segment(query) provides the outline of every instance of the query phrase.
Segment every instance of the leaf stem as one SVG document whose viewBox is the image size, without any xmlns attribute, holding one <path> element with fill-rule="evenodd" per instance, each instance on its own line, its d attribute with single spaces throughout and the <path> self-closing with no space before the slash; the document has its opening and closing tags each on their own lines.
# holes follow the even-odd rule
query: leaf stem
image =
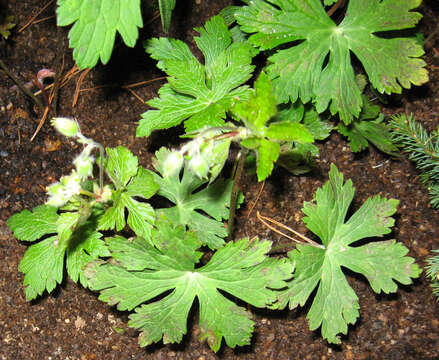
<svg viewBox="0 0 439 360">
<path fill-rule="evenodd" d="M 104 186 L 103 184 L 104 180 L 104 160 L 105 154 L 103 146 L 99 143 L 96 143 L 96 145 L 99 149 L 100 155 L 99 167 L 99 188 L 102 190 Z"/>
<path fill-rule="evenodd" d="M 233 235 L 235 215 L 236 211 L 237 198 L 239 189 L 239 183 L 242 176 L 243 171 L 245 163 L 246 156 L 248 151 L 247 149 L 241 148 L 236 158 L 233 174 L 233 184 L 230 201 L 230 207 L 228 223 L 228 241 L 230 241 Z"/>
<path fill-rule="evenodd" d="M 89 191 L 82 189 L 81 188 L 80 193 L 83 195 L 93 198 L 97 198 L 97 195 Z"/>
</svg>

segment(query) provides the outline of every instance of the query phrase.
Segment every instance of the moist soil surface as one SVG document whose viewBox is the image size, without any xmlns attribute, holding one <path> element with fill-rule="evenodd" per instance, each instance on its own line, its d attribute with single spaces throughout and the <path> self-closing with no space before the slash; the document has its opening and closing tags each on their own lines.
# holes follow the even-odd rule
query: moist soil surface
<svg viewBox="0 0 439 360">
<path fill-rule="evenodd" d="M 81 359 L 289 359 L 439 359 L 439 307 L 424 273 L 411 286 L 400 286 L 397 293 L 389 295 L 374 293 L 365 279 L 347 272 L 348 281 L 359 297 L 360 317 L 339 346 L 331 346 L 321 338 L 320 331 L 309 331 L 306 315 L 309 306 L 291 311 L 271 312 L 249 307 L 256 323 L 251 345 L 234 349 L 224 347 L 215 355 L 199 337 L 200 332 L 196 308 L 192 313 L 188 326 L 188 333 L 180 345 L 165 345 L 159 343 L 143 349 L 138 346 L 136 332 L 126 326 L 127 315 L 99 301 L 97 295 L 66 279 L 52 294 L 27 302 L 22 288 L 23 274 L 17 270 L 27 245 L 16 240 L 6 225 L 7 219 L 14 213 L 37 206 L 46 200 L 45 187 L 71 170 L 71 161 L 81 148 L 75 143 L 57 134 L 46 121 L 31 142 L 43 114 L 24 94 L 14 89 L 14 82 L 0 69 L 0 359 Z M 359 154 L 353 154 L 344 138 L 334 132 L 328 140 L 319 144 L 321 154 L 312 173 L 295 177 L 279 169 L 266 181 L 261 195 L 257 201 L 260 188 L 255 175 L 245 174 L 240 184 L 247 200 L 237 215 L 235 238 L 258 236 L 282 243 L 287 241 L 262 225 L 255 216 L 257 210 L 312 237 L 302 221 L 301 207 L 327 179 L 330 164 L 334 163 L 354 184 L 357 190 L 352 209 L 357 209 L 370 196 L 376 194 L 400 200 L 392 236 L 410 249 L 409 253 L 422 268 L 431 250 L 439 247 L 438 229 L 439 213 L 430 207 L 426 189 L 421 183 L 419 173 L 407 159 L 391 159 L 373 147 Z M 84 75 L 77 101 L 73 104 L 80 74 L 76 74 L 59 91 L 57 114 L 76 118 L 80 123 L 83 133 L 106 146 L 124 145 L 136 154 L 144 167 L 151 168 L 152 154 L 161 146 L 177 146 L 180 141 L 175 130 L 159 132 L 146 139 L 135 136 L 137 122 L 148 107 L 143 101 L 155 97 L 159 88 L 164 82 L 163 75 L 144 51 L 140 41 L 134 49 L 127 48 L 118 39 L 110 62 L 105 67 L 100 64 Z M 8 41 L 1 41 L 0 55 L 10 70 L 23 82 L 32 81 L 39 70 L 45 68 L 56 69 L 64 76 L 73 66 L 72 53 L 68 46 L 68 29 L 56 27 L 54 1 L 35 19 L 40 21 L 21 29 L 48 2 L 40 0 L 8 0 L 1 3 L 0 12 L 14 16 L 17 25 Z M 439 59 L 439 40 L 433 39 L 427 44 L 425 58 L 431 80 L 426 84 L 391 97 L 382 110 L 388 115 L 400 112 L 413 113 L 429 131 L 438 127 Z M 195 52 L 193 27 L 199 26 L 232 1 L 185 0 L 178 1 L 169 35 L 187 41 Z M 426 0 L 419 10 L 424 16 L 419 28 L 426 38 L 434 31 L 439 20 L 438 2 Z M 157 9 L 144 7 L 145 25 L 140 34 L 141 39 L 165 35 L 161 30 Z M 152 79 L 149 84 L 128 89 L 122 86 Z"/>
</svg>

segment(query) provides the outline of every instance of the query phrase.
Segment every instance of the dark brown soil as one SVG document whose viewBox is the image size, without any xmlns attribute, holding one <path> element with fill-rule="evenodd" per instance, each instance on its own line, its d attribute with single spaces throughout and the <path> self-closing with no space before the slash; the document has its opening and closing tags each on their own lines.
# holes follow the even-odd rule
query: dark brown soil
<svg viewBox="0 0 439 360">
<path fill-rule="evenodd" d="M 196 315 L 182 344 L 170 346 L 159 344 L 143 349 L 138 346 L 135 331 L 126 328 L 127 315 L 116 311 L 98 300 L 96 295 L 67 280 L 52 294 L 31 303 L 26 302 L 22 287 L 23 276 L 16 268 L 27 246 L 15 240 L 6 226 L 7 219 L 14 213 L 37 205 L 45 201 L 44 187 L 70 170 L 70 162 L 78 151 L 78 146 L 59 135 L 46 123 L 34 140 L 30 141 L 42 115 L 22 93 L 10 90 L 14 84 L 4 72 L 0 72 L 0 359 L 81 359 L 247 359 L 439 359 L 439 306 L 424 274 L 411 286 L 402 286 L 394 295 L 375 295 L 365 279 L 349 273 L 348 280 L 360 298 L 361 317 L 339 346 L 328 346 L 319 333 L 308 330 L 305 310 L 271 312 L 252 309 L 256 323 L 252 345 L 234 350 L 224 347 L 216 356 L 199 337 Z M 334 162 L 347 178 L 352 178 L 357 190 L 353 208 L 358 208 L 367 197 L 377 193 L 400 200 L 393 237 L 407 246 L 419 265 L 423 267 L 431 249 L 439 248 L 438 229 L 439 213 L 430 207 L 426 190 L 420 183 L 419 174 L 408 161 L 391 159 L 372 148 L 359 155 L 352 155 L 345 139 L 334 133 L 329 140 L 321 144 L 321 157 L 314 172 L 304 176 L 294 177 L 278 169 L 268 181 L 253 212 L 249 214 L 250 205 L 255 201 L 260 186 L 254 175 L 246 175 L 242 182 L 247 204 L 238 214 L 236 237 L 253 236 L 284 241 L 260 224 L 254 216 L 257 210 L 306 234 L 301 212 L 303 201 L 311 199 L 314 191 L 326 181 L 330 163 Z M 77 118 L 84 133 L 107 146 L 125 145 L 138 155 L 143 165 L 149 167 L 152 154 L 159 146 L 176 144 L 176 137 L 169 132 L 163 132 L 148 139 L 136 139 L 135 134 L 136 122 L 148 107 L 120 86 L 163 76 L 143 51 L 140 43 L 134 50 L 118 44 L 109 65 L 98 65 L 85 78 L 81 88 L 104 87 L 81 92 L 76 107 L 71 106 L 78 76 L 59 91 L 58 114 Z M 67 29 L 57 30 L 54 17 L 30 26 L 22 32 L 16 33 L 48 1 L 44 0 L 4 0 L 0 10 L 15 16 L 17 26 L 11 39 L 1 44 L 0 56 L 22 81 L 30 81 L 41 68 L 54 68 L 59 52 L 64 56 L 64 72 L 74 65 L 67 42 Z M 439 57 L 439 41 L 433 40 L 425 55 L 431 80 L 428 84 L 392 98 L 392 103 L 383 110 L 388 114 L 404 111 L 413 112 L 429 130 L 438 127 Z M 179 0 L 170 35 L 193 43 L 193 27 L 203 25 L 206 20 L 232 1 Z M 420 28 L 427 38 L 439 20 L 438 2 L 431 0 L 424 3 L 420 10 L 425 15 Z M 139 96 L 146 100 L 154 97 L 163 81 L 156 81 L 150 85 L 134 89 Z M 145 25 L 140 38 L 161 35 L 159 19 L 155 19 Z M 43 18 L 54 14 L 54 3 L 38 17 Z M 146 23 L 153 15 L 145 15 Z M 150 9 L 145 9 L 145 14 L 152 14 Z"/>
</svg>

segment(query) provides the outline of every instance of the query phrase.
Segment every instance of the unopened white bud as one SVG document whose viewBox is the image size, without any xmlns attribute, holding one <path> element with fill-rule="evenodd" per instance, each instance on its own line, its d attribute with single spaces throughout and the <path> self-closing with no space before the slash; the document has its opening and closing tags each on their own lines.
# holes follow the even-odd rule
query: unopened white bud
<svg viewBox="0 0 439 360">
<path fill-rule="evenodd" d="M 77 172 L 82 179 L 84 180 L 91 176 L 92 175 L 94 160 L 95 159 L 91 156 L 82 156 L 82 154 L 76 158 L 73 162 Z"/>
<path fill-rule="evenodd" d="M 78 135 L 79 131 L 79 125 L 76 120 L 70 119 L 69 118 L 57 117 L 58 118 L 53 118 L 51 121 L 52 126 L 54 126 L 56 130 L 66 137 L 74 137 Z"/>
<path fill-rule="evenodd" d="M 184 160 L 183 156 L 180 152 L 176 151 L 172 152 L 169 152 L 163 162 L 162 167 L 163 176 L 168 177 L 179 173 L 183 164 Z"/>
<path fill-rule="evenodd" d="M 202 178 L 206 178 L 208 174 L 209 168 L 208 162 L 206 160 L 203 156 L 198 155 L 193 157 L 189 160 L 189 167 L 198 177 Z"/>
</svg>

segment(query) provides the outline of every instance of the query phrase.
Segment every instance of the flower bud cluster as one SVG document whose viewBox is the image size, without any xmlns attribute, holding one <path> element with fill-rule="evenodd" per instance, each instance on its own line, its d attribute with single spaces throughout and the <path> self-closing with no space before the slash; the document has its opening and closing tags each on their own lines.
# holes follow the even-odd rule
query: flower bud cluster
<svg viewBox="0 0 439 360">
<path fill-rule="evenodd" d="M 55 183 L 51 185 L 46 188 L 49 198 L 46 204 L 51 205 L 56 207 L 60 207 L 64 205 L 74 196 L 80 194 L 81 188 L 81 178 L 77 172 L 74 169 L 70 175 L 61 177 L 60 181 Z"/>
<path fill-rule="evenodd" d="M 73 162 L 75 168 L 70 175 L 61 177 L 60 181 L 53 184 L 47 187 L 47 193 L 49 194 L 49 198 L 46 204 L 58 207 L 65 205 L 73 196 L 81 194 L 81 184 L 89 178 L 92 174 L 95 159 L 91 154 L 97 145 L 94 141 L 83 136 L 80 130 L 79 125 L 76 120 L 65 118 L 54 118 L 51 122 L 54 127 L 62 134 L 68 137 L 76 137 L 79 142 L 86 145 L 83 151 L 77 156 Z"/>
</svg>

